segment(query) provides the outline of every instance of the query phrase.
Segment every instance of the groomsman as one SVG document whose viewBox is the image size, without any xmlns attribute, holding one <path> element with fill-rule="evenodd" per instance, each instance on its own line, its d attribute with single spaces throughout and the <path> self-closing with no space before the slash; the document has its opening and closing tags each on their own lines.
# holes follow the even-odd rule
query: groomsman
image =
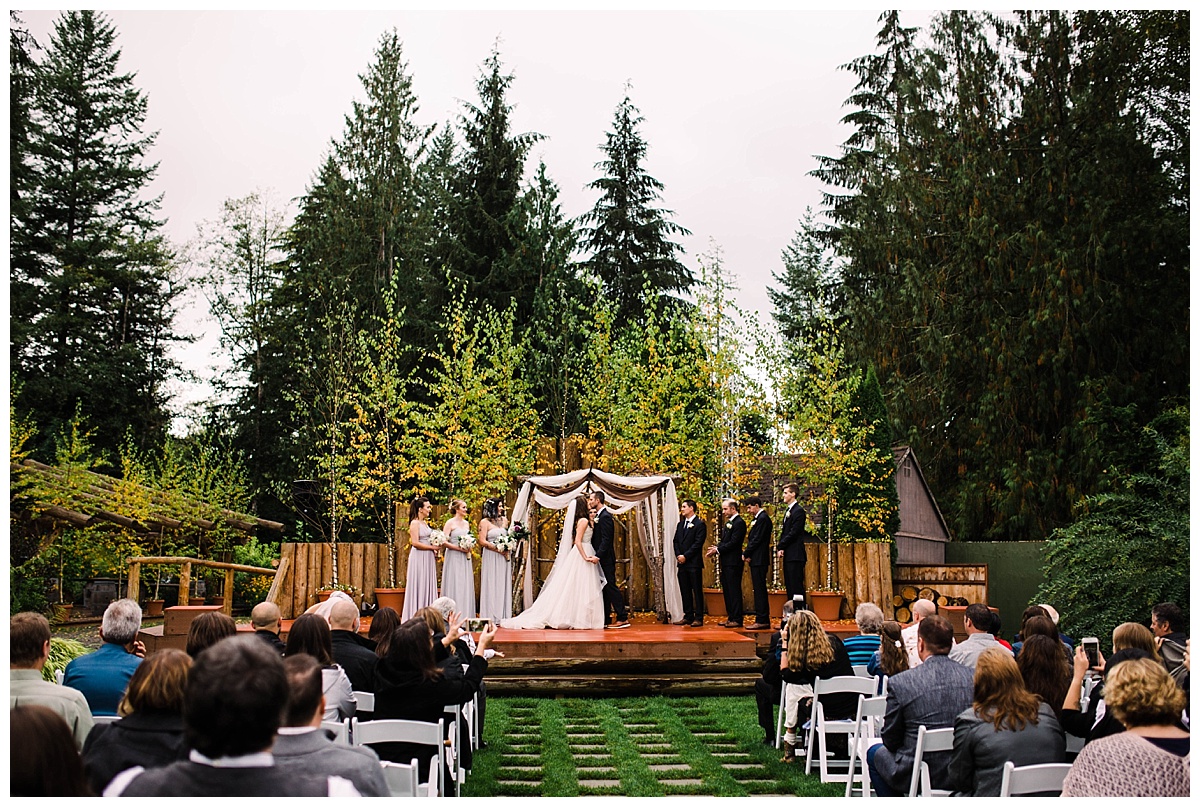
<svg viewBox="0 0 1200 807">
<path fill-rule="evenodd" d="M 771 628 L 770 621 L 767 578 L 770 561 L 771 539 L 773 527 L 770 517 L 761 506 L 761 499 L 755 495 L 745 500 L 751 519 L 748 537 L 742 559 L 749 564 L 754 601 L 755 623 L 750 626 L 749 630 L 765 630 Z"/>
<path fill-rule="evenodd" d="M 702 627 L 704 614 L 703 585 L 702 581 L 703 565 L 702 549 L 706 539 L 706 526 L 696 513 L 696 501 L 685 499 L 680 508 L 681 519 L 677 526 L 673 542 L 676 559 L 679 565 L 677 573 L 683 603 L 684 615 L 683 622 L 693 627 Z"/>
<path fill-rule="evenodd" d="M 744 618 L 742 592 L 742 580 L 744 568 L 743 555 L 743 545 L 747 528 L 745 523 L 738 511 L 739 507 L 734 499 L 723 499 L 722 510 L 725 520 L 720 530 L 718 543 L 707 550 L 707 556 L 719 555 L 720 561 L 720 578 L 727 617 L 727 621 L 721 625 L 728 628 L 742 628 Z"/>
<path fill-rule="evenodd" d="M 785 585 L 789 601 L 797 594 L 805 596 L 805 603 L 807 608 L 805 581 L 806 550 L 804 544 L 807 537 L 806 524 L 806 512 L 797 501 L 799 486 L 795 483 L 789 483 L 784 487 L 783 496 L 786 509 L 781 531 L 781 535 L 776 547 L 778 557 L 782 558 Z"/>
</svg>

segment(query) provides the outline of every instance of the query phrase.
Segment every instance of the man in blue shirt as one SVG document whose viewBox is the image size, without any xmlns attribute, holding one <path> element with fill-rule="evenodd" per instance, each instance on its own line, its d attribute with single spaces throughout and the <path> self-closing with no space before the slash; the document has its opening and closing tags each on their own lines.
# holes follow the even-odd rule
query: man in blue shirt
<svg viewBox="0 0 1200 807">
<path fill-rule="evenodd" d="M 115 715 L 129 681 L 145 654 L 145 647 L 136 637 L 141 625 L 141 608 L 131 598 L 112 601 L 104 613 L 100 633 L 103 644 L 96 651 L 72 660 L 65 669 L 63 685 L 77 689 L 84 694 L 93 715 Z"/>
</svg>

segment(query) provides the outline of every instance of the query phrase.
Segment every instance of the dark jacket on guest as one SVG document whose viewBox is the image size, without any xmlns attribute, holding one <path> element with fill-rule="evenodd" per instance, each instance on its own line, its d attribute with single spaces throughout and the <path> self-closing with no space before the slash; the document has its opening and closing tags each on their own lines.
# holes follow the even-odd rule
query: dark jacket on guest
<svg viewBox="0 0 1200 807">
<path fill-rule="evenodd" d="M 387 659 L 381 660 L 376 669 L 376 682 L 374 719 L 405 719 L 435 723 L 445 718 L 444 710 L 447 705 L 464 704 L 472 700 L 479 689 L 488 665 L 481 655 L 474 655 L 466 672 L 453 663 L 442 667 L 442 676 L 433 680 L 425 680 L 419 670 L 394 667 Z M 426 746 L 403 743 L 381 743 L 373 747 L 381 759 L 405 763 L 415 757 L 425 766 L 435 753 Z"/>
<path fill-rule="evenodd" d="M 281 656 L 285 653 L 286 644 L 279 638 L 278 634 L 268 630 L 257 630 L 254 635 L 266 643 L 278 652 Z"/>
<path fill-rule="evenodd" d="M 110 724 L 97 724 L 87 736 L 82 752 L 85 773 L 94 792 L 99 794 L 118 773 L 132 767 L 157 768 L 187 757 L 182 715 L 169 713 L 135 712 Z"/>
<path fill-rule="evenodd" d="M 375 651 L 376 643 L 351 631 L 343 630 L 332 630 L 331 635 L 334 661 L 345 671 L 353 690 L 368 692 L 374 691 L 374 678 L 378 657 Z"/>
<path fill-rule="evenodd" d="M 833 659 L 820 667 L 795 671 L 785 668 L 781 668 L 781 678 L 788 683 L 813 685 L 817 678 L 829 678 L 837 676 L 851 676 L 855 674 L 843 642 L 837 636 L 827 635 L 833 649 Z M 830 693 L 819 697 L 826 719 L 839 719 L 856 717 L 859 695 L 852 693 Z"/>
<path fill-rule="evenodd" d="M 972 706 L 955 717 L 954 730 L 954 745 L 948 769 L 948 788 L 966 795 L 984 797 L 997 797 L 1000 793 L 1005 762 L 1011 760 L 1018 767 L 1037 764 L 1065 762 L 1065 738 L 1063 730 L 1050 707 L 1043 702 L 1039 706 L 1037 724 L 1026 724 L 1019 732 L 1008 729 L 997 730 L 993 723 L 982 721 Z"/>
</svg>

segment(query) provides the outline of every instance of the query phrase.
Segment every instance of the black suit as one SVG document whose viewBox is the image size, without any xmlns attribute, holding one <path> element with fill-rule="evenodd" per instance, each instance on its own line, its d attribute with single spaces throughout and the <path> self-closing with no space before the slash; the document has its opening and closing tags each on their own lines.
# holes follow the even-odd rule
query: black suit
<svg viewBox="0 0 1200 807">
<path fill-rule="evenodd" d="M 766 511 L 760 509 L 757 515 L 752 519 L 744 554 L 749 563 L 754 600 L 754 609 L 757 624 L 770 624 L 770 618 L 767 582 L 767 574 L 770 564 L 772 522 Z"/>
<path fill-rule="evenodd" d="M 721 527 L 717 550 L 720 561 L 720 578 L 728 621 L 742 624 L 744 617 L 743 601 L 741 588 L 744 569 L 743 554 L 743 545 L 747 530 L 746 524 L 740 514 L 736 514 Z"/>
<path fill-rule="evenodd" d="M 794 502 L 784 519 L 777 549 L 784 551 L 783 566 L 785 585 L 789 599 L 797 594 L 806 596 L 805 577 L 806 551 L 804 544 L 807 535 L 806 526 L 806 514 L 799 502 Z"/>
<path fill-rule="evenodd" d="M 378 658 L 375 651 L 376 642 L 360 636 L 352 631 L 342 630 L 331 630 L 331 639 L 334 661 L 342 667 L 350 682 L 352 690 L 374 692 L 374 679 Z"/>
<path fill-rule="evenodd" d="M 627 614 L 624 599 L 616 584 L 614 524 L 610 513 L 603 506 L 596 514 L 593 527 L 592 544 L 606 579 L 602 592 L 605 624 L 610 624 L 609 609 L 614 611 L 618 622 L 626 622 Z"/>
<path fill-rule="evenodd" d="M 684 622 L 702 621 L 704 615 L 703 584 L 702 580 L 703 566 L 702 550 L 706 537 L 706 524 L 697 516 L 692 516 L 690 527 L 684 518 L 678 523 L 673 542 L 673 546 L 676 556 L 684 556 L 685 560 L 678 567 L 677 575 L 681 591 L 684 613 Z"/>
</svg>

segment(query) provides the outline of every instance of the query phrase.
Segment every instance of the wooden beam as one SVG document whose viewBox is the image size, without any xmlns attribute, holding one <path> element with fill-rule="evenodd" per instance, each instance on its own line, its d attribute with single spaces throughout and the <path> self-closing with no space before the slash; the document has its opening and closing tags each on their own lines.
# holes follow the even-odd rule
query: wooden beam
<svg viewBox="0 0 1200 807">
<path fill-rule="evenodd" d="M 178 605 L 185 606 L 189 605 L 189 595 L 191 572 L 191 561 L 185 561 L 181 566 L 178 594 Z"/>
<path fill-rule="evenodd" d="M 130 563 L 128 573 L 127 597 L 135 602 L 138 602 L 140 591 L 140 575 L 141 563 Z"/>
<path fill-rule="evenodd" d="M 278 599 L 282 586 L 283 582 L 288 570 L 290 562 L 290 557 L 284 556 L 281 560 L 278 567 L 275 571 L 275 575 L 265 600 L 274 603 L 278 605 Z"/>
</svg>

